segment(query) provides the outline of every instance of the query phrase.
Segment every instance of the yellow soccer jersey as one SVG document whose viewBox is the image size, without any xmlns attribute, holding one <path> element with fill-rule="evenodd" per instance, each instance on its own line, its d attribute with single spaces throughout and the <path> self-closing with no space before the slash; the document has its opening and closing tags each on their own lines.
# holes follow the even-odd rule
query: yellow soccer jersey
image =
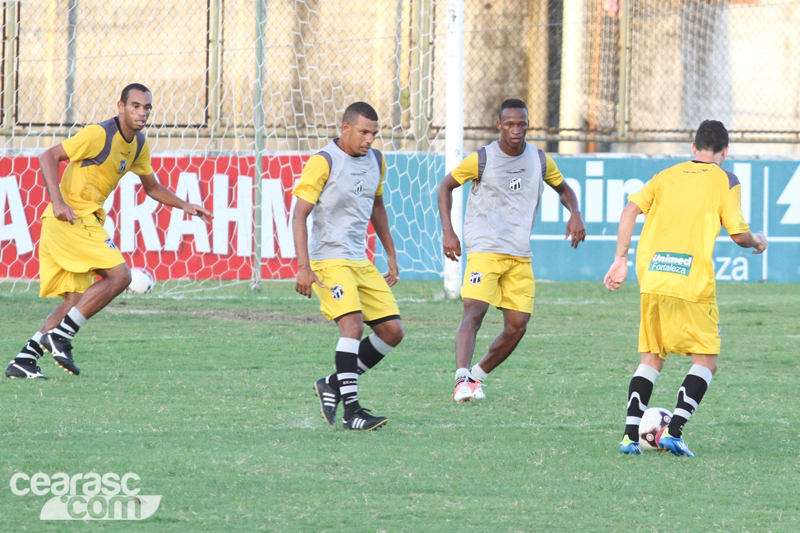
<svg viewBox="0 0 800 533">
<path fill-rule="evenodd" d="M 744 218 L 741 206 L 741 187 L 737 177 L 713 163 L 704 163 L 692 161 L 678 164 L 657 174 L 638 192 L 628 197 L 647 217 L 636 252 L 637 260 L 637 272 L 641 293 L 660 294 L 698 302 L 715 302 L 715 277 L 712 253 L 722 224 L 731 235 L 750 231 Z"/>
<path fill-rule="evenodd" d="M 118 119 L 116 117 L 94 125 L 88 125 L 74 136 L 61 143 L 70 161 L 62 177 L 60 187 L 64 199 L 79 218 L 97 212 L 102 219 L 106 216 L 101 206 L 117 185 L 122 176 L 129 171 L 141 176 L 153 174 L 149 149 L 143 133 L 137 132 L 131 141 L 125 140 L 119 129 Z M 46 208 L 43 216 L 53 216 L 52 204 Z"/>
<path fill-rule="evenodd" d="M 316 204 L 323 189 L 328 180 L 330 173 L 330 164 L 322 154 L 315 154 L 309 158 L 301 174 L 301 178 L 294 188 L 292 194 L 313 204 Z M 381 176 L 381 180 L 376 191 L 375 196 L 382 196 L 383 192 L 383 181 L 386 171 L 386 158 L 382 156 Z"/>
<path fill-rule="evenodd" d="M 451 172 L 452 177 L 460 184 L 462 185 L 471 180 L 477 180 L 479 177 L 479 162 L 478 153 L 475 152 L 463 160 L 456 169 Z M 549 155 L 545 154 L 546 160 L 546 172 L 544 178 L 545 182 L 554 187 L 559 185 L 563 181 L 563 177 L 554 161 Z"/>
</svg>

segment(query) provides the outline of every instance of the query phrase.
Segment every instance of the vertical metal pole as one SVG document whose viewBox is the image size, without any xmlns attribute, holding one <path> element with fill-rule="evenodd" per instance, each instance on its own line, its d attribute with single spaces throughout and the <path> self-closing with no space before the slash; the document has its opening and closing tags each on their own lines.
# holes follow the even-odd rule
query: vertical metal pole
<svg viewBox="0 0 800 533">
<path fill-rule="evenodd" d="M 67 43 L 67 70 L 65 80 L 66 103 L 65 118 L 67 125 L 71 125 L 75 124 L 76 120 L 74 101 L 77 58 L 77 35 L 78 13 L 78 0 L 69 0 L 68 4 L 67 25 L 68 40 Z"/>
<path fill-rule="evenodd" d="M 463 72 L 464 24 L 464 0 L 448 0 L 447 4 L 446 71 L 446 110 L 445 169 L 448 173 L 458 166 L 463 157 L 463 115 L 464 107 Z M 449 297 L 454 298 L 460 294 L 463 259 L 455 262 L 443 257 L 445 291 Z M 454 191 L 451 215 L 452 227 L 461 241 L 463 236 L 463 191 L 459 188 Z"/>
<path fill-rule="evenodd" d="M 256 6 L 255 74 L 254 105 L 255 152 L 254 173 L 255 198 L 254 203 L 254 251 L 251 289 L 257 292 L 261 290 L 262 249 L 262 186 L 264 139 L 264 111 L 263 104 L 265 60 L 265 33 L 267 20 L 266 7 L 266 0 L 255 0 Z"/>
<path fill-rule="evenodd" d="M 763 204 L 763 227 L 762 231 L 767 239 L 769 236 L 769 167 L 764 167 Z M 766 282 L 768 279 L 768 249 L 762 253 L 762 281 Z"/>
<path fill-rule="evenodd" d="M 416 0 L 415 5 L 415 12 L 412 19 L 414 27 L 413 32 L 417 42 L 412 42 L 411 61 L 410 92 L 412 115 L 412 121 L 417 150 L 426 150 L 428 146 L 428 124 L 427 119 L 428 111 L 430 64 L 430 34 L 432 11 L 431 0 Z"/>
<path fill-rule="evenodd" d="M 563 20 L 564 4 L 563 0 L 548 0 L 548 54 L 547 77 L 547 119 L 548 133 L 560 133 L 560 118 L 562 78 Z M 546 141 L 546 152 L 559 152 L 559 141 Z"/>
<path fill-rule="evenodd" d="M 618 128 L 618 143 L 625 137 L 627 130 L 627 104 L 628 82 L 629 26 L 628 27 L 629 15 L 629 0 L 620 0 L 619 5 L 619 27 L 620 37 L 619 44 L 620 48 L 619 53 L 619 80 L 617 112 Z"/>
<path fill-rule="evenodd" d="M 210 144 L 212 149 L 219 149 L 218 134 L 220 111 L 221 59 L 222 54 L 221 21 L 222 17 L 221 0 L 211 0 L 210 4 L 209 67 L 208 81 L 209 87 L 208 118 L 211 140 Z"/>
<path fill-rule="evenodd" d="M 402 111 L 401 92 L 402 88 L 401 79 L 402 51 L 402 28 L 403 0 L 396 0 L 395 48 L 394 75 L 392 100 L 392 150 L 400 150 L 402 147 Z"/>
<path fill-rule="evenodd" d="M 17 12 L 19 5 L 17 2 L 7 2 L 5 5 L 6 13 L 5 38 L 4 74 L 3 95 L 3 128 L 5 135 L 5 144 L 13 143 L 14 131 L 14 101 L 16 70 L 16 50 L 18 33 Z"/>
</svg>

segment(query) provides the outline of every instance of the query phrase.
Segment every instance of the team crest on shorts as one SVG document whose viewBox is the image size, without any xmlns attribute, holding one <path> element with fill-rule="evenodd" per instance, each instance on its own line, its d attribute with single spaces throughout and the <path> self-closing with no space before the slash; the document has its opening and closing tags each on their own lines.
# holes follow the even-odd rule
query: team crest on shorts
<svg viewBox="0 0 800 533">
<path fill-rule="evenodd" d="M 111 238 L 108 238 L 104 240 L 109 249 L 116 250 L 117 248 L 116 244 L 115 244 Z"/>
<path fill-rule="evenodd" d="M 123 173 L 124 173 L 127 167 L 127 160 L 123 160 L 120 165 L 119 170 L 118 168 L 118 173 L 122 174 Z"/>
<path fill-rule="evenodd" d="M 471 272 L 469 280 L 470 283 L 474 285 L 480 284 L 482 280 L 482 273 L 478 272 Z"/>
<path fill-rule="evenodd" d="M 336 285 L 331 288 L 332 295 L 335 300 L 340 300 L 344 295 L 344 293 L 342 285 Z"/>
<path fill-rule="evenodd" d="M 521 178 L 519 177 L 515 177 L 510 180 L 509 185 L 509 189 L 513 191 L 519 191 L 521 188 Z"/>
<path fill-rule="evenodd" d="M 363 191 L 363 181 L 359 179 L 357 181 L 356 179 L 354 190 L 356 195 L 361 195 Z"/>
</svg>

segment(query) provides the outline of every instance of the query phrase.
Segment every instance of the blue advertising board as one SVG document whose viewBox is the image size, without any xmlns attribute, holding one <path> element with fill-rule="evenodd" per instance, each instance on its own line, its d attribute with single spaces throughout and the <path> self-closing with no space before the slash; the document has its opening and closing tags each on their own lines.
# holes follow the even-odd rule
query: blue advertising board
<svg viewBox="0 0 800 533">
<path fill-rule="evenodd" d="M 637 191 L 656 173 L 683 160 L 679 158 L 650 158 L 616 154 L 605 157 L 553 157 L 563 175 L 578 197 L 587 231 L 586 241 L 575 251 L 564 238 L 568 213 L 560 204 L 557 194 L 546 185 L 531 241 L 534 271 L 537 278 L 556 281 L 601 280 L 612 262 L 615 250 L 619 218 L 629 195 Z M 717 281 L 741 281 L 800 282 L 800 162 L 753 159 L 727 159 L 722 167 L 736 174 L 741 183 L 743 211 L 753 232 L 763 231 L 769 239 L 769 248 L 765 254 L 753 255 L 752 250 L 738 247 L 729 237 L 723 228 L 716 244 L 714 258 Z M 387 157 L 388 169 L 385 195 L 403 279 L 436 279 L 442 277 L 441 232 L 436 204 L 436 188 L 444 173 L 444 156 L 440 154 L 415 154 L 389 153 Z M 634 263 L 636 243 L 644 220 L 643 215 L 635 229 L 630 260 Z M 378 242 L 378 267 L 386 268 Z M 466 186 L 460 192 L 466 195 Z"/>
</svg>

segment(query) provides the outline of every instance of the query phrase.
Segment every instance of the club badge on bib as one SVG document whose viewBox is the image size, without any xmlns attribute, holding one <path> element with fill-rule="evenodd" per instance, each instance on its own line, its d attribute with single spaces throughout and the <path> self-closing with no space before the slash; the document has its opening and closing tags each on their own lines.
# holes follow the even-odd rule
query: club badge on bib
<svg viewBox="0 0 800 533">
<path fill-rule="evenodd" d="M 509 189 L 512 191 L 519 191 L 521 188 L 521 178 L 517 177 L 510 179 L 509 185 Z"/>
</svg>

